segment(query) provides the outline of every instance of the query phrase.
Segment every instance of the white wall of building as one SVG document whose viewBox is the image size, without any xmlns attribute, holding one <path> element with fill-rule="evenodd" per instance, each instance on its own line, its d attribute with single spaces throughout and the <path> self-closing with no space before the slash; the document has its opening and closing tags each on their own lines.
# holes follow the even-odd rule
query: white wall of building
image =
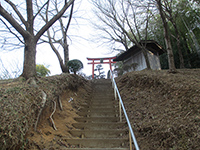
<svg viewBox="0 0 200 150">
<path fill-rule="evenodd" d="M 138 64 L 135 70 L 135 71 L 139 71 L 147 68 L 147 67 L 144 55 L 143 55 L 142 51 L 139 51 L 139 52 L 135 54 L 136 55 L 129 57 L 126 61 L 125 59 L 124 64 L 130 65 L 134 63 L 137 63 Z M 159 54 L 158 56 L 153 54 L 150 50 L 147 54 L 148 54 L 149 62 L 150 60 L 150 65 L 152 70 L 161 70 L 160 60 L 159 59 Z M 132 69 L 128 70 L 130 71 L 134 71 L 133 67 Z"/>
</svg>

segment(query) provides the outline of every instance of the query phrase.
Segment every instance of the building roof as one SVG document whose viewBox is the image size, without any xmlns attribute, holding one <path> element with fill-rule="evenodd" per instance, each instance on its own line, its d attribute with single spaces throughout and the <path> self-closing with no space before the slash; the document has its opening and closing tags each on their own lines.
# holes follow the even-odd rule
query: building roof
<svg viewBox="0 0 200 150">
<path fill-rule="evenodd" d="M 148 41 L 143 40 L 139 42 L 139 44 L 144 45 L 145 45 L 146 42 L 146 48 L 150 51 L 155 54 L 159 54 L 160 55 L 166 52 L 166 50 L 161 47 L 156 41 L 152 40 L 146 40 Z M 116 57 L 113 61 L 122 61 L 130 57 L 139 51 L 140 51 L 140 48 L 137 46 L 135 45 L 133 46 L 123 53 Z"/>
</svg>

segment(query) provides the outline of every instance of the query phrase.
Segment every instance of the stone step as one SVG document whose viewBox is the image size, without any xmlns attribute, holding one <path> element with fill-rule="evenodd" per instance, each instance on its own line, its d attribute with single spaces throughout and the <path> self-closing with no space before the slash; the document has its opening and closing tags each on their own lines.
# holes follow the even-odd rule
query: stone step
<svg viewBox="0 0 200 150">
<path fill-rule="evenodd" d="M 87 123 L 92 122 L 118 122 L 119 120 L 119 118 L 117 117 L 88 117 L 90 118 L 86 117 L 77 117 L 73 119 L 79 122 L 89 122 Z"/>
<path fill-rule="evenodd" d="M 97 102 L 103 101 L 102 102 L 110 101 L 114 101 L 114 99 L 115 101 L 114 96 L 94 96 L 96 97 L 91 97 L 91 101 L 96 101 L 94 102 L 98 101 Z"/>
<path fill-rule="evenodd" d="M 92 102 L 87 104 L 91 106 L 96 105 L 104 106 L 107 105 L 116 105 L 118 103 L 115 101 L 108 101 L 104 102 L 100 101 L 99 102 L 95 101 Z"/>
<path fill-rule="evenodd" d="M 97 111 L 99 112 L 78 112 L 76 113 L 80 116 L 89 117 L 117 117 L 118 115 L 118 113 L 116 112 L 103 112 L 103 109 L 102 112 Z"/>
<path fill-rule="evenodd" d="M 93 109 L 103 109 L 101 110 L 106 109 L 110 109 L 115 108 L 115 109 L 119 107 L 118 105 L 107 105 L 103 106 L 99 105 L 93 105 L 88 108 Z"/>
<path fill-rule="evenodd" d="M 106 89 L 105 91 L 101 90 L 102 91 L 93 91 L 93 93 L 89 96 L 96 97 L 102 97 L 109 96 L 111 96 L 109 97 L 114 96 L 114 90 L 113 89 L 111 90 Z"/>
<path fill-rule="evenodd" d="M 93 148 L 116 148 L 125 147 L 125 143 L 127 146 L 128 140 L 128 138 L 112 138 L 106 139 L 96 138 L 92 139 L 94 138 L 75 138 L 73 139 L 64 139 L 64 141 L 71 145 L 73 145 L 77 147 L 81 147 L 86 148 L 84 147 Z"/>
<path fill-rule="evenodd" d="M 82 104 L 81 107 L 86 108 L 94 109 L 99 108 L 115 108 L 119 106 L 117 105 L 106 105 L 104 106 L 94 105 Z"/>
<path fill-rule="evenodd" d="M 119 109 L 117 108 L 102 108 L 104 109 L 100 108 L 97 108 L 93 109 L 95 108 L 88 109 L 90 108 L 83 108 L 78 111 L 83 112 L 111 112 L 116 113 L 117 112 L 118 114 Z"/>
<path fill-rule="evenodd" d="M 76 128 L 79 129 L 83 129 L 87 130 L 85 129 L 102 130 L 117 129 L 127 128 L 127 124 L 124 122 L 116 122 L 118 123 L 110 122 L 105 123 L 107 122 L 97 122 L 85 123 L 79 122 L 81 123 L 75 123 L 71 124 Z"/>
<path fill-rule="evenodd" d="M 129 150 L 129 148 L 63 148 L 60 150 Z"/>
<path fill-rule="evenodd" d="M 102 104 L 93 104 L 88 106 L 90 106 L 90 108 L 96 108 L 94 109 L 98 108 L 102 108 L 100 109 L 105 108 L 115 108 L 119 105 L 115 104 L 108 105 Z"/>
<path fill-rule="evenodd" d="M 98 93 L 96 92 L 90 96 L 92 97 L 95 98 L 93 97 L 98 98 L 111 97 L 115 96 L 114 95 L 114 92 L 110 91 L 111 92 L 102 92 L 102 91 Z"/>
<path fill-rule="evenodd" d="M 97 87 L 97 86 L 93 88 L 93 93 L 91 94 L 99 94 L 108 93 L 113 94 L 111 92 L 115 93 L 112 91 L 114 91 L 113 88 L 112 88 L 108 86 L 103 86 L 99 87 L 101 86 Z"/>
<path fill-rule="evenodd" d="M 91 101 L 94 102 L 103 102 L 114 101 L 114 97 L 113 96 L 111 97 L 91 97 Z"/>
<path fill-rule="evenodd" d="M 97 88 L 98 90 L 98 88 L 101 89 L 103 88 L 101 87 L 106 87 L 103 89 L 108 89 L 113 86 L 111 85 L 113 84 L 106 83 L 108 84 L 97 84 L 93 86 L 93 89 Z"/>
<path fill-rule="evenodd" d="M 101 84 L 99 85 L 106 84 L 110 84 L 111 86 L 111 80 L 109 79 L 97 79 L 99 80 L 95 80 L 94 79 L 93 84 L 97 85 Z"/>
<path fill-rule="evenodd" d="M 93 91 L 98 92 L 102 90 L 105 90 L 103 91 L 107 90 L 111 90 L 111 85 L 107 84 L 108 85 L 104 84 L 105 85 L 101 84 L 97 84 L 99 85 L 93 86 Z"/>
<path fill-rule="evenodd" d="M 114 107 L 118 106 L 118 103 L 114 102 L 105 102 L 107 103 L 100 102 L 102 103 L 96 102 L 98 103 L 94 102 L 92 103 L 85 103 L 85 105 L 87 105 L 89 107 L 94 107 L 101 106 L 99 107 L 109 106 L 111 107 L 116 106 Z"/>
<path fill-rule="evenodd" d="M 72 136 L 76 137 L 93 138 L 121 138 L 122 136 L 123 135 L 127 135 L 128 137 L 127 133 L 128 135 L 128 130 L 124 129 L 119 129 L 115 130 L 111 129 L 112 130 L 72 130 L 68 131 Z"/>
</svg>

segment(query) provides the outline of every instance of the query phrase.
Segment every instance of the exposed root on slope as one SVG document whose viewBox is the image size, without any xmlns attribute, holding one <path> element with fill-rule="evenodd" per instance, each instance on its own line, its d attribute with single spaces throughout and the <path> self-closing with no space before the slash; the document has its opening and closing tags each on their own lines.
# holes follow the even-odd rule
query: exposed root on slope
<svg viewBox="0 0 200 150">
<path fill-rule="evenodd" d="M 40 142 L 44 140 L 44 136 L 48 135 L 54 139 L 52 136 L 54 131 L 56 132 L 54 136 L 61 134 L 67 134 L 67 132 L 61 133 L 60 128 L 67 128 L 71 128 L 71 126 L 66 127 L 66 124 L 62 125 L 60 123 L 62 121 L 68 122 L 73 120 L 65 119 L 69 117 L 64 112 L 59 110 L 68 108 L 68 103 L 62 98 L 62 104 L 60 100 L 56 98 L 62 96 L 64 91 L 69 90 L 76 91 L 78 87 L 85 89 L 89 89 L 85 86 L 88 86 L 88 81 L 78 76 L 67 74 L 62 74 L 58 76 L 42 77 L 34 78 L 26 81 L 22 78 L 14 80 L 4 81 L 0 81 L 0 118 L 1 122 L 0 131 L 0 147 L 3 149 L 20 149 L 27 148 L 32 146 L 37 149 L 38 148 L 37 144 L 42 150 L 44 146 Z M 55 131 L 51 126 L 49 117 L 52 113 L 51 108 L 52 101 L 50 100 L 54 100 L 60 108 L 56 108 L 56 112 L 54 113 L 52 118 L 53 118 L 56 124 L 57 120 L 59 123 L 55 125 L 58 130 Z M 66 111 L 71 111 L 71 109 L 75 109 L 79 106 L 75 106 Z M 33 136 L 37 135 L 34 140 L 31 140 L 31 137 L 35 137 Z M 50 131 L 45 132 L 47 127 Z M 82 94 L 81 96 L 83 97 L 86 95 Z M 62 116 L 62 120 L 58 117 Z M 38 142 L 34 142 L 38 140 L 39 138 Z M 40 129 L 44 129 L 43 131 Z M 37 130 L 37 132 L 34 131 Z"/>
<path fill-rule="evenodd" d="M 57 97 L 59 98 L 57 98 L 60 110 L 63 111 L 63 108 L 60 96 Z"/>
<path fill-rule="evenodd" d="M 54 107 L 53 111 L 50 116 L 49 118 L 50 118 L 52 125 L 54 129 L 54 130 L 58 130 L 57 129 L 55 125 L 54 121 L 52 117 L 56 110 L 56 103 L 53 99 L 52 102 L 54 103 Z"/>
<path fill-rule="evenodd" d="M 42 112 L 47 100 L 46 98 L 47 96 L 43 90 L 41 91 L 42 93 L 42 99 L 40 108 L 37 118 L 35 125 L 34 130 L 37 131 L 38 122 L 40 118 Z"/>
</svg>

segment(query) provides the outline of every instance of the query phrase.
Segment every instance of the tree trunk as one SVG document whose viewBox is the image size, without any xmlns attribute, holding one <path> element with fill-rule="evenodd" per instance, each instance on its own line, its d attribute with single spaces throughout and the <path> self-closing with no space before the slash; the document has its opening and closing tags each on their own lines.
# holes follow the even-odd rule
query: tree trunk
<svg viewBox="0 0 200 150">
<path fill-rule="evenodd" d="M 178 31 L 177 25 L 176 25 L 175 21 L 171 20 L 172 23 L 174 27 L 176 35 L 177 44 L 178 54 L 179 54 L 180 66 L 181 69 L 185 68 L 183 55 L 181 50 L 180 41 L 180 35 Z"/>
<path fill-rule="evenodd" d="M 187 41 L 185 36 L 183 36 L 184 41 L 184 45 L 186 49 L 186 52 L 185 50 L 188 62 L 188 67 L 191 68 L 192 67 L 190 57 L 189 58 L 190 53 L 190 49 L 187 44 Z"/>
<path fill-rule="evenodd" d="M 64 68 L 61 70 L 65 73 L 69 73 L 69 68 L 68 70 L 67 64 L 69 60 L 69 47 L 67 41 L 67 36 L 65 31 L 64 34 L 65 32 L 63 39 L 64 37 L 63 43 L 64 41 L 63 45 L 64 53 Z"/>
<path fill-rule="evenodd" d="M 186 68 L 185 67 L 184 60 L 183 56 L 180 45 L 180 38 L 179 34 L 175 34 L 177 35 L 177 47 L 179 56 L 180 64 L 180 69 Z"/>
<path fill-rule="evenodd" d="M 196 49 L 196 51 L 200 59 L 200 46 L 198 42 L 196 37 L 191 28 L 189 28 L 187 24 L 181 16 L 182 22 L 183 20 L 184 25 L 188 31 L 189 34 L 193 42 Z"/>
<path fill-rule="evenodd" d="M 151 69 L 151 68 L 148 56 L 147 50 L 142 46 L 142 51 L 145 58 L 146 63 L 147 67 L 147 69 Z"/>
<path fill-rule="evenodd" d="M 35 62 L 36 58 L 36 43 L 34 39 L 34 37 L 30 37 L 26 39 L 25 40 L 24 56 L 24 66 L 22 76 L 26 78 L 27 79 L 33 77 L 37 76 L 36 75 L 36 60 Z"/>
<path fill-rule="evenodd" d="M 170 4 L 169 3 L 168 1 L 165 6 L 166 10 L 169 14 L 168 18 L 169 20 L 172 24 L 175 30 L 175 36 L 176 36 L 175 38 L 177 42 L 176 45 L 177 43 L 177 49 L 179 56 L 180 67 L 181 69 L 185 68 L 184 64 L 184 60 L 180 44 L 180 35 L 177 27 L 175 15 L 174 17 L 172 13 L 173 10 Z"/>
<path fill-rule="evenodd" d="M 175 73 L 176 72 L 176 68 L 174 62 L 174 57 L 172 48 L 170 39 L 169 35 L 168 24 L 166 20 L 165 14 L 164 14 L 161 2 L 161 0 L 156 0 L 160 14 L 162 22 L 163 22 L 164 32 L 165 42 L 168 56 L 169 70 L 169 72 Z"/>
<path fill-rule="evenodd" d="M 174 73 L 176 72 L 176 68 L 174 62 L 174 57 L 173 53 L 170 39 L 168 38 L 167 37 L 168 34 L 166 34 L 166 29 L 164 29 L 165 31 L 165 40 L 167 51 L 168 58 L 169 68 L 169 72 Z"/>
</svg>

